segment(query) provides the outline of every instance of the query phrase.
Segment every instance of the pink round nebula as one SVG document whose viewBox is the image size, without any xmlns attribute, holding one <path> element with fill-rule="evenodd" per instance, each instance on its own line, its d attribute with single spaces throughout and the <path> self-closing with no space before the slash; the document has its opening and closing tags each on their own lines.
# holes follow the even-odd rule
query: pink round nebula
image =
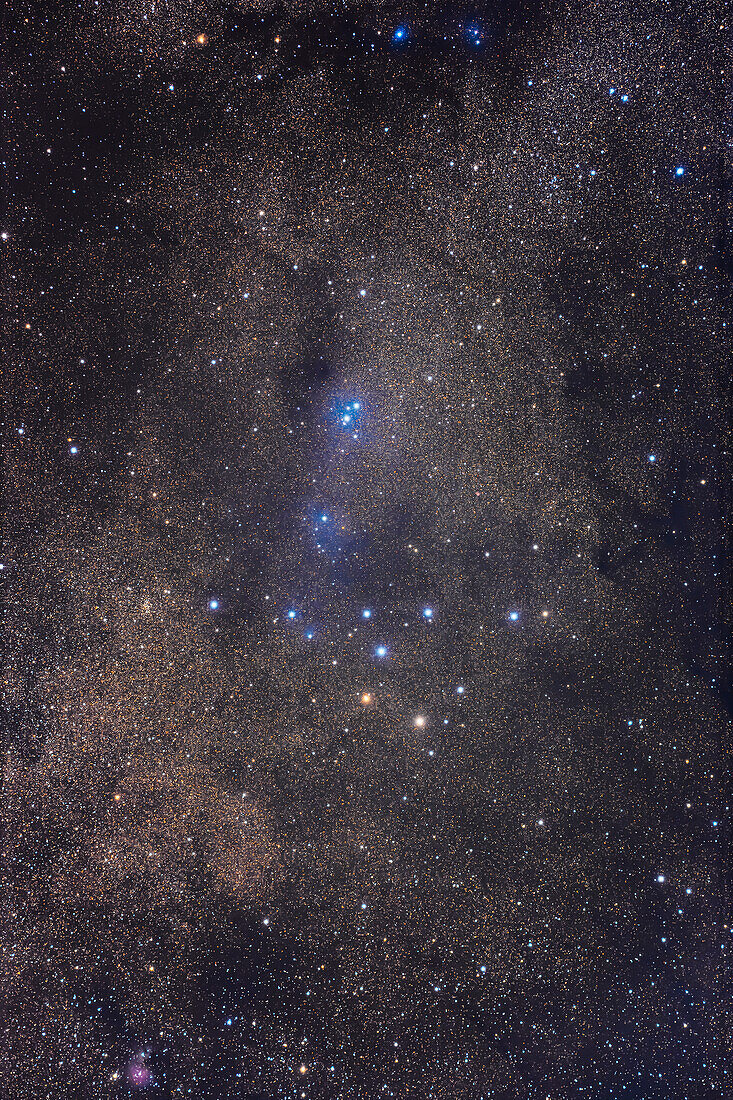
<svg viewBox="0 0 733 1100">
<path fill-rule="evenodd" d="M 135 1059 L 128 1065 L 127 1072 L 128 1083 L 137 1088 L 143 1088 L 153 1083 L 153 1075 L 149 1068 L 139 1059 Z"/>
</svg>

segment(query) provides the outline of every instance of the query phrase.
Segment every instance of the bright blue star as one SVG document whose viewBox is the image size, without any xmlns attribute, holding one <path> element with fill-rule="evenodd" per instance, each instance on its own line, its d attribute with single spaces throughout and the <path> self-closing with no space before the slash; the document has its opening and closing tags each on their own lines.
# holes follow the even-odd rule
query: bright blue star
<svg viewBox="0 0 733 1100">
<path fill-rule="evenodd" d="M 323 515 L 320 517 L 321 521 L 322 522 L 326 522 L 328 521 L 328 517 L 327 515 Z"/>
<path fill-rule="evenodd" d="M 379 658 L 383 658 L 387 656 L 388 650 L 386 646 L 381 644 L 374 649 L 375 656 Z"/>
<path fill-rule="evenodd" d="M 648 457 L 648 461 L 651 463 L 655 463 L 657 458 L 658 457 L 654 454 L 650 454 Z"/>
<path fill-rule="evenodd" d="M 433 618 L 434 613 L 433 609 L 429 607 L 425 607 L 422 612 L 423 617 L 429 620 Z"/>
<path fill-rule="evenodd" d="M 463 685 L 459 685 L 456 689 L 456 693 L 460 695 L 462 695 L 465 691 L 465 689 Z"/>
<path fill-rule="evenodd" d="M 291 609 L 287 613 L 288 619 L 292 620 L 296 618 L 297 611 Z"/>
<path fill-rule="evenodd" d="M 219 608 L 219 601 L 216 599 L 210 599 L 208 605 L 210 610 L 214 611 Z"/>
<path fill-rule="evenodd" d="M 356 422 L 358 421 L 361 408 L 361 403 L 357 401 L 353 401 L 339 407 L 336 411 L 340 424 L 346 428 L 352 425 L 356 426 Z"/>
<path fill-rule="evenodd" d="M 397 43 L 401 43 L 407 40 L 408 36 L 408 28 L 404 25 L 399 25 L 393 32 L 392 40 Z"/>
<path fill-rule="evenodd" d="M 74 455 L 78 454 L 78 447 L 73 445 L 69 448 L 69 454 Z"/>
<path fill-rule="evenodd" d="M 616 89 L 615 87 L 611 87 L 610 89 L 609 87 L 609 95 L 613 95 L 616 93 Z"/>
<path fill-rule="evenodd" d="M 312 640 L 314 636 L 313 632 L 307 632 L 305 636 L 307 640 Z"/>
<path fill-rule="evenodd" d="M 682 166 L 678 166 L 675 170 L 675 175 L 678 177 L 682 177 L 685 173 L 685 168 Z"/>
<path fill-rule="evenodd" d="M 511 611 L 508 616 L 511 622 L 515 622 L 519 620 L 520 616 L 519 611 Z"/>
<path fill-rule="evenodd" d="M 371 618 L 372 613 L 370 609 L 366 608 L 362 610 L 362 618 L 367 619 Z"/>
</svg>

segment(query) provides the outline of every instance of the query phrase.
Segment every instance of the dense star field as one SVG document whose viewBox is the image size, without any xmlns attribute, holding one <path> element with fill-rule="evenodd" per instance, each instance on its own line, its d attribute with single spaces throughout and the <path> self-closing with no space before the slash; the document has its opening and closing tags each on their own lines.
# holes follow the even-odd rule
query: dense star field
<svg viewBox="0 0 733 1100">
<path fill-rule="evenodd" d="M 6 353 L 4 606 L 5 610 L 1 1096 L 23 1100 L 140 1097 L 236 1100 L 722 1100 L 727 1093 L 726 746 L 723 375 L 728 354 L 725 137 L 730 59 L 724 3 L 629 0 L 406 5 L 254 0 L 93 0 L 32 6 L 16 0 L 6 56 L 6 200 L 1 220 Z"/>
</svg>

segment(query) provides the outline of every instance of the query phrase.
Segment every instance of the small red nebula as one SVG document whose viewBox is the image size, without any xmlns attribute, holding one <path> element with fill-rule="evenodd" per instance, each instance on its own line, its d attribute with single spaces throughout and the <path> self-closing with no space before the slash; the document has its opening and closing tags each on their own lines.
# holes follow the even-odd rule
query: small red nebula
<svg viewBox="0 0 733 1100">
<path fill-rule="evenodd" d="M 139 1060 L 134 1060 L 129 1065 L 127 1071 L 128 1082 L 136 1088 L 143 1088 L 153 1083 L 153 1076 L 151 1071 L 144 1063 Z"/>
</svg>

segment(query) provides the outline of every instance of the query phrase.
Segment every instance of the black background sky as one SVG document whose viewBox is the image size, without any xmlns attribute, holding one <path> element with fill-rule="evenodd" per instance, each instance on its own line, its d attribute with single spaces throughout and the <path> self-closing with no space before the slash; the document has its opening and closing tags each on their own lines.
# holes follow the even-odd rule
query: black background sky
<svg viewBox="0 0 733 1100">
<path fill-rule="evenodd" d="M 725 1095 L 726 728 L 723 369 L 728 353 L 727 179 L 723 163 L 727 32 L 723 5 L 640 2 L 455 5 L 83 2 L 13 7 L 7 55 L 3 237 L 6 356 L 4 605 L 6 610 L 3 991 L 12 1024 L 3 1036 L 2 1095 L 24 1097 L 364 1098 L 705 1100 Z"/>
</svg>

